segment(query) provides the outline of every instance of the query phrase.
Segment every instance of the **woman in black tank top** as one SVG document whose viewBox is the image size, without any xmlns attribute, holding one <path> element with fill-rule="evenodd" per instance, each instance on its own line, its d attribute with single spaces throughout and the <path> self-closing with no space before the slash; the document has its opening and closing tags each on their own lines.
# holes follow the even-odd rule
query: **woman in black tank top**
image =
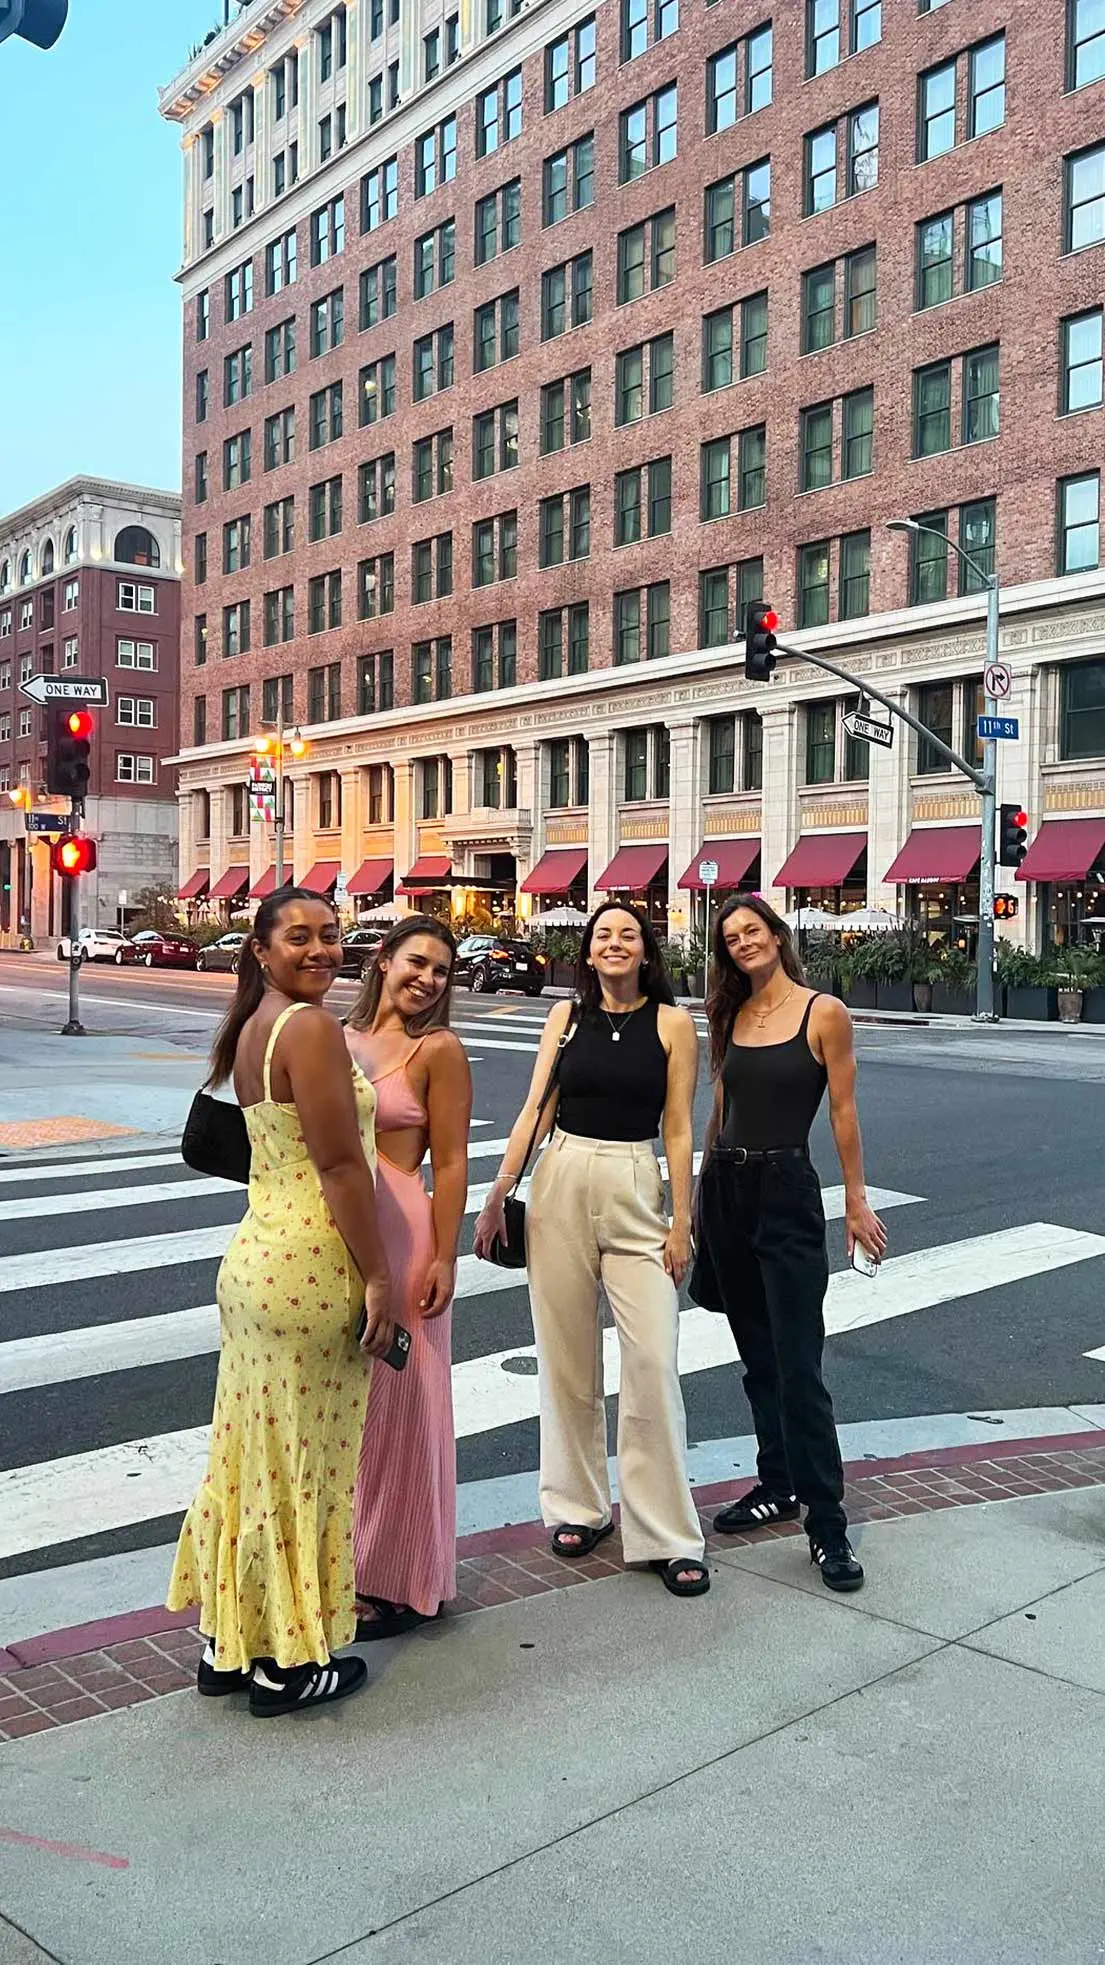
<svg viewBox="0 0 1105 1965">
<path fill-rule="evenodd" d="M 475 1231 L 475 1253 L 483 1257 L 505 1233 L 504 1198 L 518 1182 L 530 1150 L 556 1121 L 551 1141 L 539 1161 L 526 1211 L 526 1256 L 538 1358 L 540 1401 L 540 1501 L 556 1556 L 583 1558 L 614 1529 L 607 1461 L 600 1290 L 606 1293 L 617 1327 L 621 1367 L 617 1441 L 623 1552 L 628 1563 L 648 1563 L 676 1595 L 699 1595 L 710 1588 L 702 1531 L 687 1479 L 685 1418 L 678 1369 L 678 1286 L 691 1261 L 692 1108 L 698 1061 L 697 1036 L 690 1015 L 677 1007 L 653 929 L 637 910 L 612 901 L 596 910 L 582 938 L 575 1007 L 560 1003 L 550 1012 L 527 1099 Z M 669 1223 L 653 1141 L 662 1132 L 674 1206 Z M 556 1090 L 544 1105 L 542 1098 L 559 1054 Z"/>
<path fill-rule="evenodd" d="M 843 1503 L 843 1475 L 831 1399 L 822 1379 L 823 1307 L 829 1273 L 821 1190 L 807 1150 L 810 1130 L 827 1087 L 831 1124 L 844 1178 L 847 1245 L 854 1262 L 882 1260 L 886 1231 L 867 1203 L 855 1095 L 855 1064 L 850 1016 L 838 999 L 808 989 L 786 924 L 759 896 L 737 896 L 721 910 L 715 930 L 713 987 L 707 1006 L 715 1094 L 698 1197 L 697 1258 L 689 1290 L 697 1302 L 727 1315 L 740 1355 L 758 1443 L 758 1484 L 713 1521 L 722 1532 L 746 1533 L 780 1520 L 796 1520 L 804 1503 L 810 1551 L 828 1588 L 858 1590 L 864 1575 L 848 1541 Z"/>
</svg>

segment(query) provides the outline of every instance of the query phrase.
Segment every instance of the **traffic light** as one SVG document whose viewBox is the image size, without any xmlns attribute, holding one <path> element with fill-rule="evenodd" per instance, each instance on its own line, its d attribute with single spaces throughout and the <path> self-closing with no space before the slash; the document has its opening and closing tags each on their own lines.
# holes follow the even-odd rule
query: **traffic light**
<svg viewBox="0 0 1105 1965">
<path fill-rule="evenodd" d="M 97 864 L 97 849 L 95 841 L 85 835 L 65 834 L 51 845 L 51 871 L 66 878 L 95 871 Z"/>
<path fill-rule="evenodd" d="M 1019 896 L 1000 894 L 995 897 L 994 907 L 995 919 L 1010 920 L 1016 918 L 1019 913 Z"/>
<path fill-rule="evenodd" d="M 68 10 L 68 0 L 0 0 L 0 43 L 14 34 L 44 50 L 52 48 L 58 39 L 66 22 Z"/>
<path fill-rule="evenodd" d="M 1000 805 L 997 860 L 1000 865 L 1019 868 L 1027 853 L 1027 834 L 1028 816 L 1016 802 Z"/>
<path fill-rule="evenodd" d="M 47 752 L 46 783 L 49 794 L 81 800 L 87 795 L 90 776 L 91 739 L 94 729 L 94 718 L 89 710 L 64 701 L 53 701 L 47 704 Z"/>
<path fill-rule="evenodd" d="M 764 682 L 769 681 L 776 664 L 776 632 L 779 622 L 778 615 L 764 602 L 760 600 L 745 605 L 743 631 L 745 646 L 745 674 L 748 679 Z"/>
</svg>

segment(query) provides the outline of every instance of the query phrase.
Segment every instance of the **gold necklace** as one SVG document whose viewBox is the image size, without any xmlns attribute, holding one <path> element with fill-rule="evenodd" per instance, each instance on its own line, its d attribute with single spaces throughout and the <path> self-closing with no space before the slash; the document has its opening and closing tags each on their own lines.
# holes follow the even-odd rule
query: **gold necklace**
<svg viewBox="0 0 1105 1965">
<path fill-rule="evenodd" d="M 793 982 L 780 1000 L 763 1012 L 753 1011 L 757 1021 L 757 1028 L 761 1030 L 765 1027 L 767 1020 L 791 998 L 795 992 L 795 986 Z"/>
</svg>

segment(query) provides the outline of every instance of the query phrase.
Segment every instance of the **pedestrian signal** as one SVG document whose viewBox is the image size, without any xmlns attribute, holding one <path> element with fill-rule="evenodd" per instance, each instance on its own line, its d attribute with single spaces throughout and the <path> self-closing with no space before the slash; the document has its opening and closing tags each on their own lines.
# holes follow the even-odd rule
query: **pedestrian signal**
<svg viewBox="0 0 1105 1965">
<path fill-rule="evenodd" d="M 51 845 L 51 867 L 53 872 L 66 879 L 94 871 L 97 865 L 97 848 L 94 840 L 85 835 L 66 834 Z"/>
</svg>

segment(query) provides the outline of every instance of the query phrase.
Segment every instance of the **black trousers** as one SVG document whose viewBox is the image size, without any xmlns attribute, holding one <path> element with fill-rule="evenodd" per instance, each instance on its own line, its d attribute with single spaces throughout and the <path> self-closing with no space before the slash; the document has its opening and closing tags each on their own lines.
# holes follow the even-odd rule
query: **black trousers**
<svg viewBox="0 0 1105 1965">
<path fill-rule="evenodd" d="M 689 1294 L 704 1307 L 727 1315 L 745 1371 L 744 1384 L 756 1429 L 759 1479 L 772 1493 L 796 1494 L 805 1507 L 807 1532 L 844 1529 L 843 1472 L 831 1399 L 822 1377 L 824 1334 L 823 1307 L 829 1272 L 820 1184 L 808 1157 L 798 1156 L 740 1163 L 723 1146 L 713 1152 L 702 1170 L 696 1230 L 697 1254 Z"/>
</svg>

